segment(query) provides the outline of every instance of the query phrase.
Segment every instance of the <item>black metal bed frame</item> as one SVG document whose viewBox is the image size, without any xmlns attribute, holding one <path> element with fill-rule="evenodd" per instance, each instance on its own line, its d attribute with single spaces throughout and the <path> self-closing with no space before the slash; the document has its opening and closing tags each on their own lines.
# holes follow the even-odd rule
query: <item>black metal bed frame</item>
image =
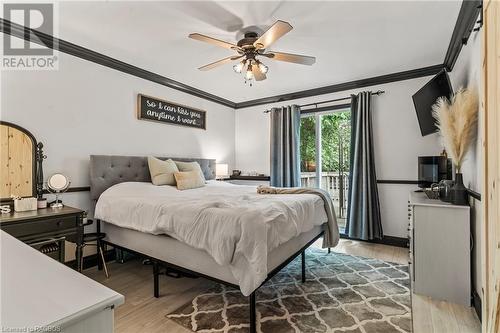
<svg viewBox="0 0 500 333">
<path fill-rule="evenodd" d="M 204 274 L 181 267 L 147 255 L 104 240 L 102 240 L 100 245 L 108 245 L 140 256 L 148 259 L 152 262 L 154 287 L 153 293 L 155 298 L 159 298 L 159 285 L 160 265 L 169 268 L 194 276 L 206 278 L 207 279 L 239 290 L 239 286 Z M 306 282 L 306 274 L 305 270 L 306 264 L 305 250 L 311 246 L 317 239 L 324 235 L 324 231 L 321 232 L 300 249 L 279 265 L 270 272 L 268 274 L 264 282 L 249 295 L 250 331 L 250 333 L 256 333 L 256 291 L 265 283 L 272 278 L 292 261 L 300 254 L 301 256 L 301 267 L 302 283 Z M 100 220 L 97 220 L 97 233 L 101 232 L 100 227 Z M 98 269 L 102 270 L 102 263 L 98 262 Z M 332 252 L 330 248 L 328 248 L 328 253 Z"/>
</svg>

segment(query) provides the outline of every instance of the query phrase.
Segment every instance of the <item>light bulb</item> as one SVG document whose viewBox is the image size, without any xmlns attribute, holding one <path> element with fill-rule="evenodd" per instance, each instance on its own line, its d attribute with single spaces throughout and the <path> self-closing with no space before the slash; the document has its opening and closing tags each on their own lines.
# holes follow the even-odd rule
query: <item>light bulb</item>
<svg viewBox="0 0 500 333">
<path fill-rule="evenodd" d="M 252 80 L 254 77 L 252 70 L 251 71 L 251 66 L 249 66 L 245 74 L 245 79 L 248 80 Z"/>
<path fill-rule="evenodd" d="M 237 64 L 233 66 L 233 70 L 237 73 L 241 73 L 245 63 L 245 60 L 242 61 Z"/>
<path fill-rule="evenodd" d="M 258 65 L 258 66 L 260 70 L 263 74 L 266 74 L 268 71 L 268 67 L 262 63 L 260 61 Z"/>
</svg>

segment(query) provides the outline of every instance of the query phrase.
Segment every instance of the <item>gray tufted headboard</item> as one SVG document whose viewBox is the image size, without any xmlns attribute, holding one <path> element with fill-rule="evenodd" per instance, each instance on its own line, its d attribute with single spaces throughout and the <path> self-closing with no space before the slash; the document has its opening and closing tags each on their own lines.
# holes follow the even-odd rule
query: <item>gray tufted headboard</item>
<svg viewBox="0 0 500 333">
<path fill-rule="evenodd" d="M 132 156 L 90 155 L 90 176 L 91 200 L 97 200 L 101 194 L 108 188 L 119 183 L 132 181 L 143 182 L 151 182 L 150 174 L 147 159 L 148 157 Z M 215 159 L 179 158 L 173 158 L 173 160 L 188 162 L 195 161 L 199 163 L 206 179 L 215 179 L 215 167 L 216 163 Z M 169 159 L 169 157 L 157 157 L 163 160 Z"/>
</svg>

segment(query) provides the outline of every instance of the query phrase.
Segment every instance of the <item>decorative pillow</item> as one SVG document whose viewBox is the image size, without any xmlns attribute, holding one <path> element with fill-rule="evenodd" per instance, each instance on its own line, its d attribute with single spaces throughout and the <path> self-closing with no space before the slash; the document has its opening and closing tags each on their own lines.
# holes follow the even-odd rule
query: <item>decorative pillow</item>
<svg viewBox="0 0 500 333">
<path fill-rule="evenodd" d="M 177 186 L 177 189 L 182 190 L 192 189 L 202 187 L 205 185 L 205 180 L 200 177 L 199 172 L 200 171 L 195 170 L 194 171 L 176 172 L 174 174 Z"/>
<path fill-rule="evenodd" d="M 169 159 L 170 160 L 163 161 L 157 158 L 149 156 L 148 159 L 148 164 L 152 182 L 155 185 L 175 185 L 176 183 L 174 173 L 179 171 L 176 164 L 173 160 Z"/>
<path fill-rule="evenodd" d="M 200 177 L 203 182 L 205 181 L 205 178 L 202 170 L 198 162 L 187 162 L 175 161 L 176 164 L 179 171 L 183 172 L 192 171 L 196 171 L 199 173 Z"/>
</svg>

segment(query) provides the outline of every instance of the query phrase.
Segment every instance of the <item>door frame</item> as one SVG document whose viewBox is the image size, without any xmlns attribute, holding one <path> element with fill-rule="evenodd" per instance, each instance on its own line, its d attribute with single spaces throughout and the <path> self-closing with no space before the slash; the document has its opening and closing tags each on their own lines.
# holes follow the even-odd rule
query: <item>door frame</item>
<svg viewBox="0 0 500 333">
<path fill-rule="evenodd" d="M 483 16 L 484 24 L 482 30 L 482 96 L 480 105 L 481 119 L 482 154 L 483 158 L 482 172 L 483 204 L 482 214 L 483 230 L 481 239 L 482 243 L 482 314 L 482 332 L 500 332 L 500 326 L 500 188 L 500 85 L 499 81 L 500 71 L 500 1 L 484 0 L 483 5 Z"/>
</svg>

